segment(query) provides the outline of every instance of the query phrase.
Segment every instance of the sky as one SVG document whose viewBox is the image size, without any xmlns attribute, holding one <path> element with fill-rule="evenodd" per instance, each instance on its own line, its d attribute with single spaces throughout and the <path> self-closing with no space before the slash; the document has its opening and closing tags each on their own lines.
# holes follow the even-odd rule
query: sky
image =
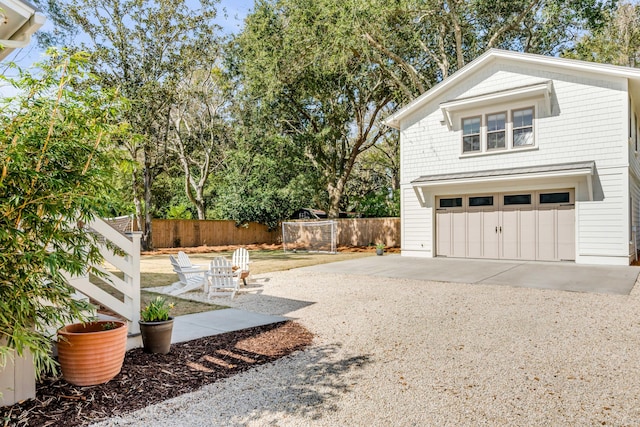
<svg viewBox="0 0 640 427">
<path fill-rule="evenodd" d="M 253 8 L 254 0 L 221 0 L 218 9 L 218 16 L 217 23 L 222 26 L 224 32 L 230 34 L 234 34 L 240 31 L 243 25 L 244 19 Z M 227 18 L 224 15 L 222 8 L 226 9 Z"/>
<path fill-rule="evenodd" d="M 223 33 L 228 34 L 236 34 L 241 30 L 244 24 L 244 19 L 253 8 L 254 4 L 254 0 L 220 0 L 217 6 L 218 15 L 215 21 L 222 29 Z M 5 61 L 14 61 L 20 66 L 24 68 L 41 59 L 43 51 L 37 47 L 34 38 L 29 47 L 15 50 Z M 43 29 L 51 29 L 51 21 L 47 21 Z M 0 94 L 2 94 L 2 89 L 0 89 Z"/>
</svg>

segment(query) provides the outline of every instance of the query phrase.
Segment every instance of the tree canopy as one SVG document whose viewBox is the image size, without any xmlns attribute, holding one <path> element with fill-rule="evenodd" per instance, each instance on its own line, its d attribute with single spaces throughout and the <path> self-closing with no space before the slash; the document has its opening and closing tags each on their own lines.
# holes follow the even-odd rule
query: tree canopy
<svg viewBox="0 0 640 427">
<path fill-rule="evenodd" d="M 382 119 L 492 47 L 550 55 L 559 54 L 608 62 L 635 65 L 637 56 L 637 5 L 613 0 L 370 0 L 257 0 L 241 31 L 233 37 L 222 37 L 213 20 L 217 14 L 218 0 L 178 1 L 100 0 L 37 0 L 60 26 L 63 34 L 85 33 L 85 38 L 74 41 L 74 49 L 89 51 L 99 86 L 118 90 L 129 102 L 119 115 L 130 131 L 119 140 L 134 162 L 117 184 L 124 200 L 113 207 L 133 206 L 144 232 L 143 245 L 152 246 L 151 217 L 156 216 L 232 219 L 238 222 L 257 221 L 273 226 L 301 207 L 324 208 L 333 218 L 345 210 L 367 215 L 389 215 L 398 213 L 399 161 L 399 134 L 383 125 Z"/>
</svg>

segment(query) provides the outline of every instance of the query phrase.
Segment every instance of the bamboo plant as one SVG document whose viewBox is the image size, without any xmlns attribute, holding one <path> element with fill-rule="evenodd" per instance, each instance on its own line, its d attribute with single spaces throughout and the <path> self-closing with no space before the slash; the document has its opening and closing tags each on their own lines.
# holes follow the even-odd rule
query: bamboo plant
<svg viewBox="0 0 640 427">
<path fill-rule="evenodd" d="M 0 370 L 4 366 L 12 349 L 21 357 L 27 349 L 33 354 L 37 376 L 46 371 L 55 371 L 55 362 L 51 355 L 51 340 L 43 331 L 54 330 L 73 319 L 82 319 L 88 304 L 71 298 L 74 291 L 67 283 L 64 271 L 74 275 L 84 274 L 90 269 L 89 265 L 101 261 L 95 237 L 82 225 L 101 213 L 108 204 L 105 196 L 110 185 L 117 151 L 110 146 L 110 138 L 118 127 L 114 120 L 119 104 L 114 95 L 98 90 L 85 70 L 87 59 L 83 53 L 70 54 L 50 49 L 47 59 L 40 64 L 37 73 L 19 70 L 16 78 L 1 77 L 0 83 L 13 86 L 18 95 L 0 99 Z"/>
</svg>

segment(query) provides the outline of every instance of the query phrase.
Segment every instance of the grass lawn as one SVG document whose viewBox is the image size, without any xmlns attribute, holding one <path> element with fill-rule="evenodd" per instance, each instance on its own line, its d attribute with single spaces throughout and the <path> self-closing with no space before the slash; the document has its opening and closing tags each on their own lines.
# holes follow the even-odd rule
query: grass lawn
<svg viewBox="0 0 640 427">
<path fill-rule="evenodd" d="M 285 253 L 281 250 L 275 251 L 258 250 L 249 252 L 251 261 L 250 268 L 252 275 L 260 274 L 340 261 L 376 255 L 374 252 L 340 252 L 336 254 L 306 253 Z M 141 286 L 141 306 L 143 307 L 158 295 L 144 289 L 162 286 L 167 286 L 178 280 L 177 276 L 173 271 L 168 255 L 143 255 L 140 262 Z M 170 302 L 176 304 L 172 314 L 176 316 L 225 308 L 224 306 L 198 302 L 180 298 L 162 295 Z M 215 256 L 223 256 L 231 259 L 232 252 L 214 252 L 202 254 L 193 254 L 189 256 L 193 264 L 197 264 L 206 267 Z M 115 290 L 111 287 L 104 284 L 103 289 L 117 296 Z M 94 283 L 99 282 L 97 278 L 91 278 Z"/>
</svg>

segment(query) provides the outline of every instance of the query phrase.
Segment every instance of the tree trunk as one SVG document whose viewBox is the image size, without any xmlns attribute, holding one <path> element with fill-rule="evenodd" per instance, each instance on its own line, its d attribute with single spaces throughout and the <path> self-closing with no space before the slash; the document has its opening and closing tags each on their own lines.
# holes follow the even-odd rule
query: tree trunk
<svg viewBox="0 0 640 427">
<path fill-rule="evenodd" d="M 141 241 L 142 245 L 145 250 L 149 250 L 153 249 L 151 219 L 152 221 L 151 210 L 152 197 L 151 186 L 153 180 L 151 166 L 151 155 L 146 146 L 145 148 L 144 155 L 144 169 L 143 174 L 144 182 L 145 220 L 145 224 Z"/>
<path fill-rule="evenodd" d="M 327 187 L 329 198 L 329 208 L 327 214 L 329 218 L 339 218 L 339 206 L 342 195 L 338 188 L 331 184 Z"/>
<path fill-rule="evenodd" d="M 206 208 L 203 194 L 202 189 L 198 189 L 195 206 L 196 206 L 199 221 L 200 220 L 205 220 L 206 218 Z"/>
<path fill-rule="evenodd" d="M 135 211 L 135 216 L 136 224 L 138 231 L 143 231 L 142 222 L 142 204 L 140 199 L 140 195 L 138 191 L 138 186 L 135 169 L 132 173 L 132 180 L 131 180 L 133 196 L 133 200 Z"/>
<path fill-rule="evenodd" d="M 328 218 L 339 218 L 340 210 L 340 203 L 342 199 L 344 192 L 345 184 L 348 177 L 343 175 L 337 181 L 336 183 L 329 183 L 327 187 L 329 198 L 329 203 Z"/>
</svg>

